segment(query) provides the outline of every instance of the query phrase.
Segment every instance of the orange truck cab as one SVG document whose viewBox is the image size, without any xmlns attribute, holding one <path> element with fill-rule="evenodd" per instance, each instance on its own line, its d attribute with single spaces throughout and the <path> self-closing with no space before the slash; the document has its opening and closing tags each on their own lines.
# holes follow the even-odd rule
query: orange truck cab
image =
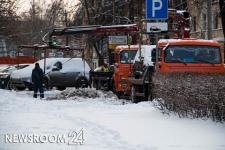
<svg viewBox="0 0 225 150">
<path fill-rule="evenodd" d="M 133 65 L 134 60 L 139 47 L 137 46 L 139 45 L 133 45 L 129 46 L 128 45 L 124 46 L 117 46 L 115 49 L 115 61 L 114 68 L 113 81 L 114 91 L 117 95 L 119 98 L 121 95 L 125 95 L 130 94 L 127 92 L 131 90 L 131 86 L 129 82 L 128 83 L 128 79 L 131 75 L 131 73 Z"/>
<path fill-rule="evenodd" d="M 225 70 L 224 69 L 224 59 L 222 51 L 219 44 L 216 42 L 210 40 L 194 39 L 169 39 L 167 40 L 160 40 L 158 43 L 160 59 L 159 62 L 159 71 L 164 74 L 172 72 L 187 72 L 205 74 L 223 74 Z"/>
</svg>

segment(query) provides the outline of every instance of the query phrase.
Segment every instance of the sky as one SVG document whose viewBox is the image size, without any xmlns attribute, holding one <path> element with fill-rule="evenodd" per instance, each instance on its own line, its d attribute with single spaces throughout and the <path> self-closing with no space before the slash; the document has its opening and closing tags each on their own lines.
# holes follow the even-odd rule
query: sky
<svg viewBox="0 0 225 150">
<path fill-rule="evenodd" d="M 18 13 L 27 12 L 29 9 L 33 0 L 23 0 L 19 0 L 19 5 L 18 3 L 19 10 L 18 8 Z M 46 6 L 52 1 L 54 0 L 34 0 L 36 2 L 42 3 L 41 4 L 41 5 Z M 78 4 L 78 0 L 62 0 L 66 2 L 67 2 L 72 5 L 76 4 L 77 2 Z M 44 2 L 46 1 L 46 3 Z"/>
</svg>

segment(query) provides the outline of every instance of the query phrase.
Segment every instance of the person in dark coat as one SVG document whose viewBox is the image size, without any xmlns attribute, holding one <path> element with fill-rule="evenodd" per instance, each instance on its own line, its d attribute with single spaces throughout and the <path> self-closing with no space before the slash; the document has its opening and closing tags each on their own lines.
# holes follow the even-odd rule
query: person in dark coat
<svg viewBox="0 0 225 150">
<path fill-rule="evenodd" d="M 32 72 L 32 82 L 34 86 L 34 93 L 33 97 L 36 98 L 37 98 L 37 94 L 39 90 L 40 93 L 40 98 L 44 98 L 44 93 L 43 80 L 44 74 L 42 69 L 40 67 L 38 62 L 37 64 L 36 62 L 35 67 Z"/>
</svg>

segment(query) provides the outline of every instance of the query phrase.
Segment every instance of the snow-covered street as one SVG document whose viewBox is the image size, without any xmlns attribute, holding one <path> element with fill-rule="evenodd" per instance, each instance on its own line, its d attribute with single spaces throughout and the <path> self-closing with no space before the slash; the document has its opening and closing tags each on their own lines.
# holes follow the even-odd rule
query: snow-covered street
<svg viewBox="0 0 225 150">
<path fill-rule="evenodd" d="M 111 95 L 105 96 L 103 95 L 94 99 L 77 97 L 72 99 L 60 100 L 32 99 L 32 92 L 26 91 L 20 92 L 0 90 L 0 150 L 65 150 L 69 149 L 86 150 L 225 150 L 225 124 L 217 123 L 207 120 L 203 120 L 181 119 L 176 116 L 163 115 L 159 110 L 155 108 L 151 102 L 145 102 L 137 104 L 132 104 L 127 101 L 119 100 L 115 98 L 109 98 Z M 52 135 L 61 134 L 68 135 L 69 132 L 74 131 L 78 132 L 83 129 L 84 133 L 84 145 L 69 145 L 65 143 L 5 143 L 5 134 L 21 134 Z M 54 96 L 61 92 L 57 91 L 46 92 L 46 97 Z"/>
</svg>

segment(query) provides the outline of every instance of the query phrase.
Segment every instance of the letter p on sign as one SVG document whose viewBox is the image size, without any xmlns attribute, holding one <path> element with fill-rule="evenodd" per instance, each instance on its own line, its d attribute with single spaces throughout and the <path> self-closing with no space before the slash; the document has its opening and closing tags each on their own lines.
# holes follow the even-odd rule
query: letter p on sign
<svg viewBox="0 0 225 150">
<path fill-rule="evenodd" d="M 146 19 L 150 19 L 154 20 L 157 19 L 164 20 L 168 19 L 168 0 L 146 0 Z"/>
</svg>

